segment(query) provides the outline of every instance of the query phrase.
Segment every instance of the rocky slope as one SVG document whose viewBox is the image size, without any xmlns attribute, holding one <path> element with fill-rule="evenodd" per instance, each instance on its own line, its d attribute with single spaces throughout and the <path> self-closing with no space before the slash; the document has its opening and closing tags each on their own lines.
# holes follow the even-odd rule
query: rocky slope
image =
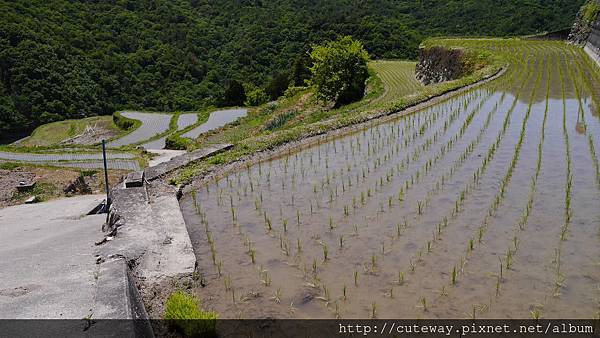
<svg viewBox="0 0 600 338">
<path fill-rule="evenodd" d="M 419 62 L 416 67 L 416 78 L 425 85 L 447 81 L 459 78 L 468 72 L 469 68 L 465 62 L 465 54 L 463 50 L 459 49 L 449 49 L 442 47 L 433 47 L 429 48 L 421 48 L 420 53 Z"/>
<path fill-rule="evenodd" d="M 587 0 L 578 12 L 570 33 L 567 39 L 571 42 L 583 46 L 591 39 L 596 48 L 600 48 L 599 34 L 598 31 L 599 30 L 598 13 L 600 10 L 600 0 Z"/>
</svg>

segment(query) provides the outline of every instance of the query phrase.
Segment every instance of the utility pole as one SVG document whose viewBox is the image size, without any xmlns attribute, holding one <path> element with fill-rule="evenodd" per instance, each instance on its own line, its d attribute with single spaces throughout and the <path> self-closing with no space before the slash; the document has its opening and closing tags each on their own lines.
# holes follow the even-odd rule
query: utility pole
<svg viewBox="0 0 600 338">
<path fill-rule="evenodd" d="M 108 176 L 107 160 L 106 153 L 106 142 L 103 138 L 102 143 L 103 162 L 104 170 L 105 185 L 106 197 L 105 212 L 108 214 L 110 202 L 110 190 Z"/>
</svg>

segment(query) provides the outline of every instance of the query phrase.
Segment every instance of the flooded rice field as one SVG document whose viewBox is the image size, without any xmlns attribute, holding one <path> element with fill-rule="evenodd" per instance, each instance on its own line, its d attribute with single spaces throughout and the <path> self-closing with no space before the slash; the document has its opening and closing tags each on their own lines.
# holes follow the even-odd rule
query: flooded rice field
<svg viewBox="0 0 600 338">
<path fill-rule="evenodd" d="M 198 260 L 200 278 L 205 286 L 194 288 L 206 309 L 217 310 L 222 318 L 596 318 L 600 313 L 600 178 L 599 174 L 600 124 L 596 102 L 600 92 L 599 69 L 577 49 L 559 42 L 499 40 L 448 40 L 448 44 L 472 45 L 501 55 L 511 62 L 508 71 L 498 79 L 423 110 L 341 138 L 332 139 L 224 176 L 181 198 L 181 205 Z"/>
</svg>

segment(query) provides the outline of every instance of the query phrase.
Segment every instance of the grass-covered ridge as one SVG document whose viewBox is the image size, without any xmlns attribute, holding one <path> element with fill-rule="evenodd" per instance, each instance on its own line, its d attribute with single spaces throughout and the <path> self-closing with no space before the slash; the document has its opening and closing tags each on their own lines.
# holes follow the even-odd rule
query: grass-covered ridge
<svg viewBox="0 0 600 338">
<path fill-rule="evenodd" d="M 253 111 L 245 118 L 202 136 L 189 146 L 190 150 L 215 143 L 234 143 L 232 150 L 217 155 L 209 160 L 193 164 L 181 171 L 172 181 L 176 183 L 189 182 L 192 178 L 209 170 L 213 165 L 229 163 L 240 159 L 244 156 L 275 148 L 284 144 L 301 140 L 313 136 L 324 134 L 330 131 L 352 125 L 358 124 L 391 114 L 417 104 L 435 96 L 469 85 L 498 73 L 502 67 L 507 67 L 507 61 L 487 53 L 474 53 L 475 49 L 464 47 L 469 55 L 477 55 L 479 64 L 485 61 L 485 65 L 459 79 L 427 86 L 412 85 L 413 91 L 398 88 L 407 84 L 394 78 L 414 76 L 414 69 L 401 62 L 397 62 L 394 76 L 382 76 L 375 71 L 379 64 L 370 64 L 371 75 L 368 81 L 367 95 L 363 100 L 337 109 L 321 105 L 312 97 L 310 89 L 300 90 L 296 93 L 280 100 L 276 105 L 267 105 Z M 292 111 L 298 111 L 275 130 L 263 127 L 270 117 L 287 114 Z M 381 100 L 390 92 L 397 92 L 398 96 Z"/>
<path fill-rule="evenodd" d="M 101 129 L 106 130 L 108 138 L 113 138 L 121 135 L 124 132 L 114 124 L 110 116 L 101 116 L 99 117 L 92 117 L 83 119 L 67 120 L 46 124 L 36 128 L 30 137 L 20 142 L 20 145 L 28 147 L 47 146 L 55 146 L 79 135 L 85 132 L 86 128 Z"/>
</svg>

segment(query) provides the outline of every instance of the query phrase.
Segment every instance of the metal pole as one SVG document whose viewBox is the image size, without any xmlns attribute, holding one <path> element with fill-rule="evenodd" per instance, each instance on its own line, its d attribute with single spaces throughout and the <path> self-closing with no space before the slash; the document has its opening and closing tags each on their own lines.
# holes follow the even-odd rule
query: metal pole
<svg viewBox="0 0 600 338">
<path fill-rule="evenodd" d="M 104 168 L 105 185 L 106 195 L 106 199 L 105 212 L 108 213 L 108 211 L 110 203 L 109 196 L 110 190 L 108 176 L 107 160 L 106 153 L 106 142 L 103 138 L 102 143 L 103 162 Z"/>
</svg>

